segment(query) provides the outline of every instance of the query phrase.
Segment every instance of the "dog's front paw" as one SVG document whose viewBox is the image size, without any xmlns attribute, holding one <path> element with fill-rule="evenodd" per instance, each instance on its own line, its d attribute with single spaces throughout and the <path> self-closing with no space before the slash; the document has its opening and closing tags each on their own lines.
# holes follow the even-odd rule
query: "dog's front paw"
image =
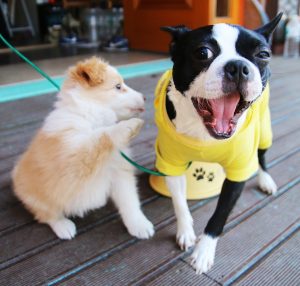
<svg viewBox="0 0 300 286">
<path fill-rule="evenodd" d="M 154 227 L 152 223 L 144 216 L 140 216 L 142 217 L 137 217 L 133 220 L 131 222 L 127 222 L 126 224 L 128 231 L 131 235 L 136 237 L 140 239 L 148 239 L 154 235 Z"/>
<path fill-rule="evenodd" d="M 76 234 L 76 227 L 74 223 L 71 220 L 64 218 L 63 219 L 52 221 L 48 223 L 57 236 L 61 239 L 68 240 L 72 239 Z"/>
<path fill-rule="evenodd" d="M 261 169 L 260 169 L 258 173 L 258 184 L 260 189 L 265 193 L 275 195 L 277 191 L 277 186 L 273 179 L 272 178 L 268 173 Z"/>
<path fill-rule="evenodd" d="M 210 270 L 214 263 L 215 251 L 216 250 L 217 238 L 212 238 L 211 236 L 207 235 L 202 235 L 197 243 L 195 248 L 191 256 L 192 260 L 191 262 L 191 266 L 195 269 L 196 273 L 196 274 L 200 274 L 205 273 Z"/>
<path fill-rule="evenodd" d="M 196 236 L 194 230 L 192 226 L 188 226 L 186 225 L 184 226 L 178 226 L 176 238 L 176 240 L 181 250 L 187 251 L 188 249 L 194 245 L 196 240 Z"/>
</svg>

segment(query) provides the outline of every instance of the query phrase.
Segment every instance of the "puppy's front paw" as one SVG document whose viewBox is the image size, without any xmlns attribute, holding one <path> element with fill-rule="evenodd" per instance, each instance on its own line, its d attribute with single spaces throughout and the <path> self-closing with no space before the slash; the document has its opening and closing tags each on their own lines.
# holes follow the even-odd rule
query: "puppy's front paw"
<svg viewBox="0 0 300 286">
<path fill-rule="evenodd" d="M 58 220 L 49 222 L 49 224 L 52 229 L 55 233 L 60 239 L 69 240 L 73 238 L 76 234 L 76 227 L 74 223 L 70 220 L 65 218 Z"/>
<path fill-rule="evenodd" d="M 126 224 L 128 231 L 131 235 L 136 237 L 140 239 L 148 239 L 154 235 L 154 227 L 152 223 L 144 216 L 136 217 L 136 218 L 130 222 L 127 222 Z"/>
<path fill-rule="evenodd" d="M 181 250 L 187 251 L 187 250 L 195 244 L 196 238 L 193 227 L 185 225 L 186 226 L 178 226 L 178 228 L 176 238 L 178 244 Z"/>
<path fill-rule="evenodd" d="M 145 122 L 141 119 L 137 118 L 132 118 L 126 121 L 125 122 L 125 126 L 127 127 L 128 135 L 128 139 L 130 140 L 134 138 L 140 131 L 144 123 Z"/>
<path fill-rule="evenodd" d="M 265 193 L 275 195 L 277 191 L 277 186 L 273 179 L 272 178 L 268 173 L 261 169 L 260 169 L 258 173 L 258 184 L 260 189 Z"/>
<path fill-rule="evenodd" d="M 217 238 L 213 238 L 210 236 L 205 234 L 200 237 L 200 241 L 198 241 L 194 250 L 191 256 L 192 260 L 191 262 L 191 266 L 195 269 L 196 273 L 196 274 L 200 274 L 205 273 L 210 270 L 214 263 L 215 251 L 216 250 Z"/>
</svg>

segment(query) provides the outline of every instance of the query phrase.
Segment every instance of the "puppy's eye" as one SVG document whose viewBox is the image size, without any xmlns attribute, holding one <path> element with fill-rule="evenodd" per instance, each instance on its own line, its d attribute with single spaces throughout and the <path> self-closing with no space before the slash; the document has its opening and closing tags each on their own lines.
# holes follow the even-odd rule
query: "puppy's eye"
<svg viewBox="0 0 300 286">
<path fill-rule="evenodd" d="M 213 57 L 214 54 L 213 53 L 209 48 L 202 46 L 204 47 L 199 47 L 194 53 L 195 57 L 200 60 L 207 60 Z"/>
<path fill-rule="evenodd" d="M 256 54 L 256 57 L 263 60 L 267 60 L 270 59 L 271 55 L 270 56 L 270 52 L 266 51 L 260 51 L 260 52 Z"/>
<path fill-rule="evenodd" d="M 122 85 L 120 84 L 118 84 L 114 87 L 119 90 L 122 88 Z"/>
</svg>

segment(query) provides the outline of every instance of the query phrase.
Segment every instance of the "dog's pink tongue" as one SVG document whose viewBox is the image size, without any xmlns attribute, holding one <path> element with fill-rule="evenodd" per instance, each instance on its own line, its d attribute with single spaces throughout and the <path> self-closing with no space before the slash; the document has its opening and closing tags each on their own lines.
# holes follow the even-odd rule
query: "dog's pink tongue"
<svg viewBox="0 0 300 286">
<path fill-rule="evenodd" d="M 230 132 L 230 122 L 234 115 L 237 106 L 240 99 L 240 94 L 237 92 L 221 97 L 221 98 L 209 100 L 215 120 L 215 130 L 219 133 L 226 133 Z"/>
</svg>

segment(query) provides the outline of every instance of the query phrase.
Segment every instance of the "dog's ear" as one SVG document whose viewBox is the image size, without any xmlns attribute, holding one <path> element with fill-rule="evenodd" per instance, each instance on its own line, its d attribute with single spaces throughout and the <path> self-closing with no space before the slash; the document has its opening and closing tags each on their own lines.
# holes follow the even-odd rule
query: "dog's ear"
<svg viewBox="0 0 300 286">
<path fill-rule="evenodd" d="M 172 59 L 173 59 L 175 53 L 175 49 L 176 43 L 180 38 L 182 36 L 188 32 L 192 30 L 190 29 L 184 25 L 179 25 L 177 26 L 164 26 L 160 28 L 163 31 L 165 31 L 171 34 L 172 38 L 169 48 Z"/>
<path fill-rule="evenodd" d="M 184 34 L 190 31 L 190 29 L 184 25 L 180 25 L 176 26 L 164 26 L 160 28 L 163 31 L 165 31 L 172 35 L 172 41 L 176 41 Z"/>
<path fill-rule="evenodd" d="M 264 36 L 268 43 L 269 41 L 270 43 L 272 33 L 274 32 L 281 19 L 283 15 L 283 12 L 280 12 L 277 16 L 273 18 L 270 22 L 259 28 L 254 31 Z"/>
<path fill-rule="evenodd" d="M 70 68 L 69 72 L 69 76 L 73 81 L 78 83 L 84 87 L 86 87 L 84 88 L 94 87 L 103 83 L 105 76 L 107 65 L 108 64 L 101 59 L 96 57 L 92 57 L 92 58 L 86 60 L 78 63 L 75 67 Z"/>
</svg>

